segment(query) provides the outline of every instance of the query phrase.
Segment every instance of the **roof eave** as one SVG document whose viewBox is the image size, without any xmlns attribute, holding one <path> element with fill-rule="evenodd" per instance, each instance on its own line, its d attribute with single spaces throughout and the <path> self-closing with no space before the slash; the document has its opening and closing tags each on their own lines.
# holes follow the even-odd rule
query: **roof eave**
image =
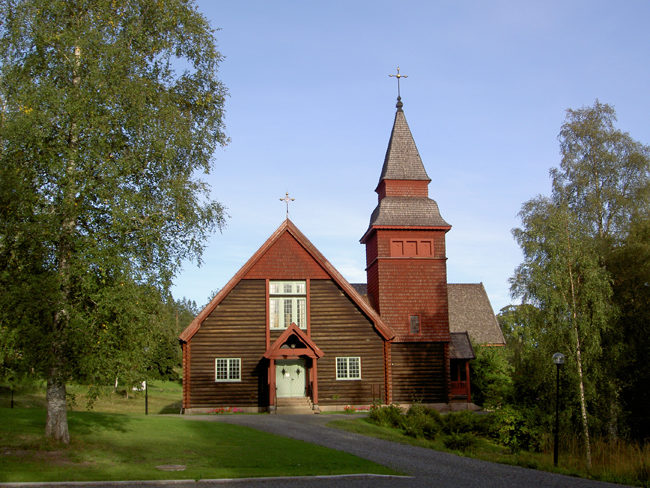
<svg viewBox="0 0 650 488">
<path fill-rule="evenodd" d="M 443 226 L 410 226 L 388 225 L 371 225 L 360 239 L 360 243 L 365 244 L 371 235 L 373 231 L 380 230 L 418 230 L 416 231 L 425 230 L 441 230 L 447 233 L 452 227 L 451 225 Z"/>
</svg>

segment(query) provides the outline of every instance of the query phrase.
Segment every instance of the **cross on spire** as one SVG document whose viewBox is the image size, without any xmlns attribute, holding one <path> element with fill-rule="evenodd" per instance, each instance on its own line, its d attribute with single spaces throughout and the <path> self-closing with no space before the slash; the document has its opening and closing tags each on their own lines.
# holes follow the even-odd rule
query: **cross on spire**
<svg viewBox="0 0 650 488">
<path fill-rule="evenodd" d="M 289 197 L 289 193 L 287 191 L 284 198 L 280 198 L 279 200 L 285 202 L 286 206 L 286 216 L 287 220 L 289 216 L 289 203 L 296 200 L 293 198 Z"/>
<path fill-rule="evenodd" d="M 387 76 L 397 78 L 398 94 L 397 101 L 398 99 L 397 108 L 401 109 L 402 104 L 401 100 L 400 87 L 400 78 L 406 78 L 409 76 L 407 75 L 400 74 L 400 69 L 398 65 L 397 68 L 397 73 L 395 74 L 390 74 Z"/>
</svg>

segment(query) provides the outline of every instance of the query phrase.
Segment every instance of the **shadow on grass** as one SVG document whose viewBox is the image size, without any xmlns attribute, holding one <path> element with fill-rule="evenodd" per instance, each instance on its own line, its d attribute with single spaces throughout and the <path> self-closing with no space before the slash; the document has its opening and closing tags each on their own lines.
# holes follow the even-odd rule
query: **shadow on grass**
<svg viewBox="0 0 650 488">
<path fill-rule="evenodd" d="M 108 431 L 127 432 L 127 425 L 131 420 L 128 416 L 120 414 L 112 414 L 96 412 L 68 412 L 68 419 L 70 430 L 76 433 L 83 435 L 91 434 L 100 430 Z"/>
<path fill-rule="evenodd" d="M 158 413 L 161 414 L 180 414 L 182 409 L 182 402 L 180 399 L 179 401 L 171 403 L 163 407 Z"/>
</svg>

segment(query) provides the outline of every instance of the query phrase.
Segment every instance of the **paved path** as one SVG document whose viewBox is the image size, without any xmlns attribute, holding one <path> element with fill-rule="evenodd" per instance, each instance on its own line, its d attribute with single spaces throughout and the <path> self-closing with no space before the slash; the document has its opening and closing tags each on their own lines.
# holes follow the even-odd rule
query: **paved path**
<svg viewBox="0 0 650 488">
<path fill-rule="evenodd" d="M 487 462 L 423 448 L 381 440 L 326 427 L 326 423 L 337 418 L 350 418 L 345 415 L 233 415 L 229 416 L 207 416 L 185 417 L 211 421 L 219 421 L 242 425 L 269 432 L 348 452 L 408 474 L 409 478 L 353 478 L 283 481 L 278 484 L 261 483 L 247 484 L 247 486 L 288 486 L 329 487 L 333 486 L 368 487 L 427 487 L 452 488 L 557 487 L 581 488 L 586 487 L 619 487 L 623 485 L 600 482 L 518 467 Z"/>
</svg>

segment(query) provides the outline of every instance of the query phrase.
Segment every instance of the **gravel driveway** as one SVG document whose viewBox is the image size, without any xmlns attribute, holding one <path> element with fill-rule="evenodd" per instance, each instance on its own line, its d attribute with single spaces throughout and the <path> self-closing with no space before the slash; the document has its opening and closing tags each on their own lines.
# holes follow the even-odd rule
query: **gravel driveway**
<svg viewBox="0 0 650 488">
<path fill-rule="evenodd" d="M 233 415 L 229 416 L 189 416 L 184 418 L 224 422 L 246 426 L 351 453 L 408 474 L 410 477 L 349 477 L 343 478 L 282 480 L 278 485 L 270 481 L 248 482 L 246 486 L 302 486 L 317 487 L 324 486 L 379 487 L 427 487 L 454 488 L 475 487 L 479 488 L 524 487 L 622 487 L 619 485 L 589 480 L 518 467 L 487 462 L 423 448 L 372 438 L 327 427 L 326 423 L 338 418 L 350 418 L 345 415 Z"/>
</svg>

